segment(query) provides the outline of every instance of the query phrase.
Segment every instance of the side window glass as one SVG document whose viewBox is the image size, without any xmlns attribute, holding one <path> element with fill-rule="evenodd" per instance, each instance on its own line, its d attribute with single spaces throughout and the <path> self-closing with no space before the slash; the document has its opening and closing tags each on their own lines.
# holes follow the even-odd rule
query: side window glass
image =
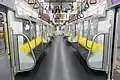
<svg viewBox="0 0 120 80">
<path fill-rule="evenodd" d="M 36 23 L 35 22 L 31 22 L 30 24 L 30 21 L 24 20 L 23 21 L 23 33 L 31 40 L 35 39 L 36 37 Z M 25 40 L 24 38 L 24 42 L 27 42 L 26 38 Z"/>
<path fill-rule="evenodd" d="M 31 25 L 31 39 L 35 39 L 36 37 L 36 23 L 33 22 L 29 25 Z"/>
<path fill-rule="evenodd" d="M 31 40 L 30 26 L 29 21 L 27 21 L 23 20 L 23 33 Z M 27 41 L 25 37 L 24 39 L 24 43 L 28 42 Z"/>
</svg>

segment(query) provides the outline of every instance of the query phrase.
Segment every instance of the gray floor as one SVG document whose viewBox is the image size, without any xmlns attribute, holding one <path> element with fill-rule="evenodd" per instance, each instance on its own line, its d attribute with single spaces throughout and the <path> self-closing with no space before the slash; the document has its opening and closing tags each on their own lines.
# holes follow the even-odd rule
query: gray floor
<svg viewBox="0 0 120 80">
<path fill-rule="evenodd" d="M 115 66 L 114 75 L 114 79 L 116 80 L 120 80 L 120 73 L 116 70 L 120 70 L 120 68 L 116 67 Z M 118 48 L 117 51 L 117 61 L 119 61 L 120 63 L 120 48 Z M 117 64 L 115 65 L 120 67 L 119 64 Z"/>
<path fill-rule="evenodd" d="M 79 60 L 75 54 L 76 51 L 69 45 L 67 44 L 65 40 L 63 40 L 63 38 L 59 36 L 60 37 L 56 37 L 53 42 L 54 42 L 51 46 L 41 64 L 37 74 L 35 77 L 35 80 L 106 80 L 106 76 L 105 73 L 99 72 L 95 72 L 89 69 L 86 69 L 85 66 L 87 65 L 82 65 Z"/>
<path fill-rule="evenodd" d="M 94 71 L 88 68 L 84 62 L 82 58 L 78 58 L 75 54 L 76 52 L 73 47 L 69 44 L 68 44 L 66 40 L 62 39 L 64 38 L 59 36 L 55 38 L 50 45 L 45 51 L 46 54 L 41 63 L 39 66 L 36 67 L 38 68 L 26 73 L 22 73 L 17 75 L 15 80 L 106 80 L 107 78 L 105 72 Z"/>
</svg>

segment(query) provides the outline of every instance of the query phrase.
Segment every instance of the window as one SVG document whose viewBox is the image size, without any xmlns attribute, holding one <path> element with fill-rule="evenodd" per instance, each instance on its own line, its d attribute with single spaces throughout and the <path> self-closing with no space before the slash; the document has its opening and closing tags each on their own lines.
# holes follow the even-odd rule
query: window
<svg viewBox="0 0 120 80">
<path fill-rule="evenodd" d="M 25 20 L 23 20 L 23 32 L 31 41 L 31 36 L 30 29 L 30 25 L 29 21 Z M 28 42 L 27 41 L 26 37 L 25 39 L 24 37 L 24 43 Z"/>
<path fill-rule="evenodd" d="M 35 22 L 31 22 L 26 20 L 23 20 L 23 33 L 31 40 L 35 39 L 36 37 L 36 23 Z M 24 37 L 24 43 L 28 42 L 27 41 Z"/>
</svg>

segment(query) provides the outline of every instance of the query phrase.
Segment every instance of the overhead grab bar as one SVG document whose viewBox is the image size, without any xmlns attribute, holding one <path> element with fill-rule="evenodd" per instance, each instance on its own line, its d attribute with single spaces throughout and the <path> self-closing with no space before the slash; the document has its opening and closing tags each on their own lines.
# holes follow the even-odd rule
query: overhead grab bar
<svg viewBox="0 0 120 80">
<path fill-rule="evenodd" d="M 26 38 L 28 43 L 28 45 L 31 51 L 34 62 L 35 62 L 32 68 L 28 69 L 20 70 L 21 71 L 27 71 L 31 70 L 35 67 L 36 63 L 36 58 L 35 58 L 33 50 L 30 44 L 30 40 L 29 39 L 25 34 L 19 34 L 21 33 L 17 34 L 14 35 L 18 36 L 22 36 Z"/>
</svg>

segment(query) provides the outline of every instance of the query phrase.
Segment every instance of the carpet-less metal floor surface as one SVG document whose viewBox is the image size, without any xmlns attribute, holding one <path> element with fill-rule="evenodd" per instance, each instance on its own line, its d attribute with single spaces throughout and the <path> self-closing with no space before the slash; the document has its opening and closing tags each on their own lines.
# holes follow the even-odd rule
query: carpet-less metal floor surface
<svg viewBox="0 0 120 80">
<path fill-rule="evenodd" d="M 33 70 L 29 72 L 17 74 L 16 76 L 16 80 L 104 80 L 108 79 L 106 78 L 106 74 L 104 72 L 94 71 L 88 68 L 85 64 L 83 66 L 83 63 L 81 59 L 77 59 L 79 58 L 75 55 L 75 51 L 76 52 L 74 48 L 68 44 L 67 43 L 63 38 L 64 37 L 57 36 L 59 37 L 57 37 L 53 40 L 51 45 L 46 49 L 46 53 L 45 56 L 41 62 L 39 62 L 40 64 L 38 67 Z"/>
</svg>

